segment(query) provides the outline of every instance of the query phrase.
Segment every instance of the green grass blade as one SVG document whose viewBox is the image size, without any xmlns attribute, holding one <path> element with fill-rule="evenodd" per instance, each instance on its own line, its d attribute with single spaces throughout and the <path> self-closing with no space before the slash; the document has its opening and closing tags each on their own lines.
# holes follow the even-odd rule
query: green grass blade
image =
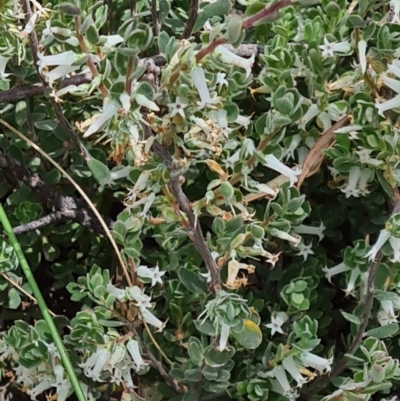
<svg viewBox="0 0 400 401">
<path fill-rule="evenodd" d="M 72 365 L 71 361 L 56 327 L 47 307 L 44 299 L 42 295 L 18 241 L 14 233 L 8 218 L 1 203 L 0 204 L 0 220 L 9 239 L 16 253 L 21 266 L 27 280 L 32 289 L 34 296 L 36 299 L 43 317 L 48 326 L 54 342 L 60 354 L 62 362 L 71 382 L 73 388 L 79 401 L 86 401 L 86 399 Z"/>
</svg>

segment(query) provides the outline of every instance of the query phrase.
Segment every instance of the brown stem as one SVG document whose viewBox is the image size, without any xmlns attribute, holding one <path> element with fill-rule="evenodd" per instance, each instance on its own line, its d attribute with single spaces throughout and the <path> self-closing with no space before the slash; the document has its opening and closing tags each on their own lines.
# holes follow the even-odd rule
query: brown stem
<svg viewBox="0 0 400 401">
<path fill-rule="evenodd" d="M 284 7 L 285 7 L 291 4 L 291 0 L 281 0 L 281 1 L 271 5 L 271 6 L 267 7 L 253 15 L 244 20 L 242 26 L 243 29 L 248 29 L 252 27 L 258 22 L 263 19 L 275 13 Z"/>
<path fill-rule="evenodd" d="M 157 0 L 151 0 L 151 12 L 153 24 L 153 33 L 154 37 L 158 37 L 159 33 L 159 23 L 157 9 Z"/>
<path fill-rule="evenodd" d="M 57 102 L 54 97 L 49 97 L 49 100 L 55 112 L 58 121 L 60 125 L 69 137 L 71 141 L 85 159 L 89 159 L 90 155 L 84 145 L 82 144 L 74 130 L 69 123 L 65 117 L 63 112 L 60 106 Z M 38 55 L 39 49 L 38 42 L 35 30 L 30 33 L 29 32 L 30 46 L 32 53 L 33 60 L 39 77 L 41 81 L 44 89 L 49 89 L 49 86 L 40 73 L 38 67 Z M 32 13 L 29 0 L 22 0 L 22 3 L 25 15 L 25 22 L 28 23 L 32 15 Z"/>
<path fill-rule="evenodd" d="M 374 297 L 373 298 L 374 282 L 376 272 L 382 260 L 383 256 L 381 252 L 379 252 L 376 258 L 369 267 L 369 272 L 367 286 L 367 292 L 364 298 L 364 306 L 360 325 L 356 334 L 348 350 L 335 364 L 329 376 L 320 377 L 313 382 L 306 393 L 305 399 L 309 400 L 313 397 L 318 394 L 330 383 L 331 379 L 338 376 L 347 368 L 348 356 L 353 356 L 360 346 L 369 321 Z M 400 212 L 400 200 L 397 199 L 393 207 L 392 215 Z M 396 192 L 393 197 L 396 199 Z"/>
<path fill-rule="evenodd" d="M 81 17 L 78 16 L 74 17 L 76 33 L 77 38 L 80 45 L 81 50 L 87 55 L 87 64 L 93 76 L 94 77 L 98 77 L 99 73 L 91 57 L 89 48 L 87 46 L 84 38 L 80 32 L 81 30 L 81 23 L 80 18 Z M 102 82 L 99 85 L 99 89 L 104 97 L 108 97 L 108 91 L 107 89 Z"/>
<path fill-rule="evenodd" d="M 76 199 L 73 197 L 61 195 L 54 187 L 44 182 L 39 174 L 31 172 L 30 169 L 24 167 L 17 161 L 5 153 L 0 152 L 0 171 L 11 183 L 18 182 L 22 182 L 29 188 L 38 195 L 40 200 L 44 205 L 49 204 L 54 211 L 48 215 L 37 220 L 14 228 L 15 234 L 21 234 L 44 227 L 56 221 L 63 219 L 68 219 L 73 221 L 100 234 L 105 235 L 104 230 L 91 210 L 86 208 L 83 204 L 81 199 Z M 112 226 L 112 219 L 105 218 L 108 227 Z"/>
<path fill-rule="evenodd" d="M 189 12 L 187 21 L 183 32 L 182 39 L 186 39 L 190 38 L 191 35 L 198 15 L 199 1 L 200 0 L 191 0 Z"/>
<path fill-rule="evenodd" d="M 133 57 L 129 57 L 128 62 L 126 75 L 125 88 L 125 92 L 129 95 L 131 95 L 132 85 L 132 81 L 131 77 L 133 72 L 134 59 Z"/>
<path fill-rule="evenodd" d="M 168 187 L 171 193 L 175 198 L 181 210 L 186 214 L 193 232 L 193 241 L 194 245 L 201 256 L 210 273 L 211 277 L 210 287 L 212 291 L 216 292 L 221 289 L 221 282 L 220 271 L 204 239 L 201 227 L 194 214 L 189 200 L 182 190 L 181 186 L 180 177 L 172 178 L 173 174 L 171 176 Z M 165 164 L 170 172 L 174 172 L 172 155 L 155 139 L 151 149 Z M 152 137 L 153 135 L 149 127 L 143 126 L 146 138 Z"/>
</svg>

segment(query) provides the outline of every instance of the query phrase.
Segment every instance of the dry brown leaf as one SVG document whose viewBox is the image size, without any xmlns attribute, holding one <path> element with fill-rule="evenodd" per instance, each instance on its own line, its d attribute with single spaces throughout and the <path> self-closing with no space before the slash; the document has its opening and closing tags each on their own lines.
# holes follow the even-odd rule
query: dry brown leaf
<svg viewBox="0 0 400 401">
<path fill-rule="evenodd" d="M 302 165 L 302 171 L 298 179 L 297 185 L 297 189 L 301 189 L 300 188 L 305 179 L 315 174 L 319 169 L 321 165 L 324 158 L 323 151 L 331 147 L 334 143 L 335 131 L 349 122 L 350 115 L 347 115 L 341 119 L 337 122 L 318 138 L 314 145 L 309 151 Z"/>
</svg>

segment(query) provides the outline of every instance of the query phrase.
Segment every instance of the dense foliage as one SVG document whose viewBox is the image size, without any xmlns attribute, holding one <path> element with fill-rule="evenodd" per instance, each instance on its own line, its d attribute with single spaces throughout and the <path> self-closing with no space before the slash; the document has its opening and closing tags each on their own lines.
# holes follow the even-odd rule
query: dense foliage
<svg viewBox="0 0 400 401">
<path fill-rule="evenodd" d="M 0 368 L 3 397 L 51 398 L 63 401 L 75 392 L 81 401 L 101 399 L 194 401 L 229 398 L 254 401 L 302 399 L 346 400 L 391 399 L 400 383 L 398 312 L 400 308 L 400 133 L 400 0 L 292 0 L 268 2 L 261 0 L 160 0 L 39 2 L 35 0 L 6 0 L 0 3 L 0 195 L 4 209 L 0 214 L 6 232 L 8 219 L 18 240 L 9 232 L 0 238 Z"/>
</svg>

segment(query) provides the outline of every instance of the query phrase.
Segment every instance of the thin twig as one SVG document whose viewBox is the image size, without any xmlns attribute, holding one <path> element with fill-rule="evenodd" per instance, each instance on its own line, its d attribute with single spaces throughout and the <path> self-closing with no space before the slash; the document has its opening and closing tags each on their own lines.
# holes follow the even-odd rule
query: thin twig
<svg viewBox="0 0 400 401">
<path fill-rule="evenodd" d="M 12 102 L 32 97 L 46 95 L 51 93 L 52 89 L 42 83 L 36 83 L 31 85 L 22 87 L 18 87 L 3 91 L 0 92 L 0 103 L 5 102 Z M 88 84 L 93 81 L 93 77 L 92 73 L 88 72 L 74 75 L 68 78 L 63 79 L 58 86 L 57 89 L 61 89 L 71 85 L 76 86 L 84 84 Z M 251 57 L 253 54 L 257 55 L 263 52 L 263 47 L 258 45 L 246 44 L 241 45 L 237 48 L 233 48 L 233 46 L 226 44 L 225 46 L 232 52 L 239 56 L 247 58 Z M 140 59 L 139 62 L 139 66 L 142 65 L 150 60 L 152 60 L 156 66 L 161 67 L 166 64 L 166 60 L 164 56 L 160 54 L 146 58 Z M 126 84 L 126 89 L 132 86 L 130 84 Z M 127 79 L 131 75 L 127 73 Z M 131 70 L 133 69 L 133 61 L 132 63 Z M 129 70 L 129 63 L 128 65 L 128 72 Z"/>
<path fill-rule="evenodd" d="M 82 34 L 80 33 L 81 29 L 81 23 L 80 16 L 76 16 L 75 18 L 74 16 L 76 35 L 77 39 L 79 43 L 81 49 L 87 56 L 87 62 L 86 62 L 93 76 L 94 77 L 98 77 L 99 73 L 91 57 L 90 51 L 86 44 L 85 40 Z M 99 89 L 104 97 L 108 97 L 108 91 L 107 89 L 102 82 L 100 82 L 99 87 Z"/>
<path fill-rule="evenodd" d="M 191 35 L 198 15 L 199 1 L 200 0 L 191 0 L 190 7 L 188 15 L 188 19 L 186 22 L 182 37 L 182 39 L 186 39 L 190 38 Z"/>
<path fill-rule="evenodd" d="M 154 37 L 158 37 L 160 31 L 158 15 L 157 8 L 157 0 L 151 0 L 151 12 L 153 24 L 153 33 Z"/>
<path fill-rule="evenodd" d="M 49 100 L 55 112 L 58 122 L 69 137 L 71 141 L 85 159 L 89 159 L 90 155 L 85 147 L 79 139 L 76 133 L 69 123 L 65 117 L 61 107 L 53 97 L 49 97 Z M 38 57 L 39 49 L 38 42 L 35 30 L 29 33 L 30 44 L 33 60 L 39 77 L 41 81 L 44 88 L 49 88 L 47 83 L 40 73 L 38 63 L 39 59 Z M 24 12 L 25 12 L 25 21 L 27 25 L 32 15 L 32 13 L 29 0 L 22 0 Z"/>
<path fill-rule="evenodd" d="M 310 399 L 321 392 L 330 382 L 333 378 L 338 376 L 346 369 L 348 361 L 348 357 L 353 355 L 357 351 L 361 344 L 368 324 L 374 299 L 373 294 L 375 275 L 383 257 L 383 253 L 379 252 L 378 253 L 375 260 L 371 264 L 369 268 L 369 272 L 367 284 L 367 291 L 364 297 L 364 302 L 363 312 L 361 318 L 361 323 L 346 354 L 344 355 L 335 363 L 329 376 L 320 377 L 311 384 L 306 393 L 304 399 Z M 392 214 L 393 215 L 400 212 L 400 199 L 395 202 Z"/>
<path fill-rule="evenodd" d="M 242 25 L 242 29 L 248 29 L 252 27 L 257 23 L 263 19 L 272 15 L 279 11 L 281 9 L 291 4 L 291 0 L 281 0 L 281 1 L 271 5 L 265 8 L 253 15 L 244 20 Z"/>
<path fill-rule="evenodd" d="M 56 162 L 48 155 L 37 145 L 28 138 L 5 121 L 0 118 L 0 124 L 1 124 L 10 130 L 16 135 L 27 143 L 43 157 L 59 170 L 62 174 L 72 185 L 76 189 L 93 212 L 102 227 L 106 233 L 107 238 L 109 239 L 117 257 L 121 267 L 124 275 L 129 286 L 133 286 L 132 285 L 131 279 L 121 253 L 108 227 L 103 218 L 98 211 L 93 203 L 84 191 L 68 173 Z"/>
<path fill-rule="evenodd" d="M 63 212 L 59 211 L 55 211 L 34 221 L 15 227 L 13 229 L 14 234 L 18 235 L 22 234 L 38 229 L 42 228 L 52 223 L 60 220 L 64 218 Z"/>
<path fill-rule="evenodd" d="M 1 276 L 13 286 L 17 289 L 28 298 L 36 305 L 38 304 L 36 299 L 30 294 L 25 290 L 17 283 L 5 274 L 4 273 L 0 273 Z M 49 309 L 49 313 L 54 317 L 58 316 L 54 313 L 54 312 Z M 66 327 L 72 330 L 72 327 L 68 325 Z"/>
<path fill-rule="evenodd" d="M 181 186 L 180 177 L 172 178 L 172 174 L 168 186 L 170 191 L 175 198 L 180 208 L 186 215 L 189 221 L 191 230 L 193 231 L 193 242 L 197 250 L 201 256 L 209 271 L 211 276 L 210 288 L 215 292 L 221 289 L 221 282 L 220 271 L 204 239 L 200 223 L 196 219 L 189 200 L 182 190 Z M 152 146 L 152 151 L 163 160 L 166 166 L 170 172 L 174 172 L 173 161 L 172 157 L 168 151 L 156 140 L 155 140 Z M 154 136 L 147 126 L 144 126 L 145 133 L 145 137 L 148 138 Z"/>
<path fill-rule="evenodd" d="M 40 228 L 63 218 L 72 220 L 87 228 L 91 229 L 96 232 L 102 235 L 106 235 L 106 233 L 98 221 L 95 215 L 86 206 L 81 199 L 76 199 L 72 197 L 62 195 L 52 186 L 43 181 L 41 177 L 27 168 L 22 166 L 19 162 L 9 156 L 7 153 L 3 154 L 0 151 L 0 171 L 7 176 L 24 183 L 29 188 L 37 193 L 44 204 L 48 203 L 56 210 L 48 215 L 40 219 L 14 228 L 13 232 L 17 235 Z M 107 224 L 109 228 L 113 225 L 111 219 L 106 218 Z"/>
<path fill-rule="evenodd" d="M 0 103 L 5 102 L 12 102 L 24 99 L 31 97 L 44 95 L 52 92 L 51 88 L 45 86 L 41 83 L 36 83 L 29 86 L 19 87 L 4 91 L 0 91 Z M 78 74 L 69 78 L 67 78 L 60 82 L 59 89 L 61 89 L 70 85 L 78 86 L 82 84 L 86 84 L 92 82 L 93 78 L 92 73 L 81 73 L 83 74 Z"/>
<path fill-rule="evenodd" d="M 172 362 L 163 351 L 157 342 L 152 334 L 150 329 L 148 326 L 148 325 L 139 309 L 138 309 L 141 320 L 142 321 L 149 336 L 153 344 L 156 348 L 169 365 L 172 365 Z"/>
</svg>

